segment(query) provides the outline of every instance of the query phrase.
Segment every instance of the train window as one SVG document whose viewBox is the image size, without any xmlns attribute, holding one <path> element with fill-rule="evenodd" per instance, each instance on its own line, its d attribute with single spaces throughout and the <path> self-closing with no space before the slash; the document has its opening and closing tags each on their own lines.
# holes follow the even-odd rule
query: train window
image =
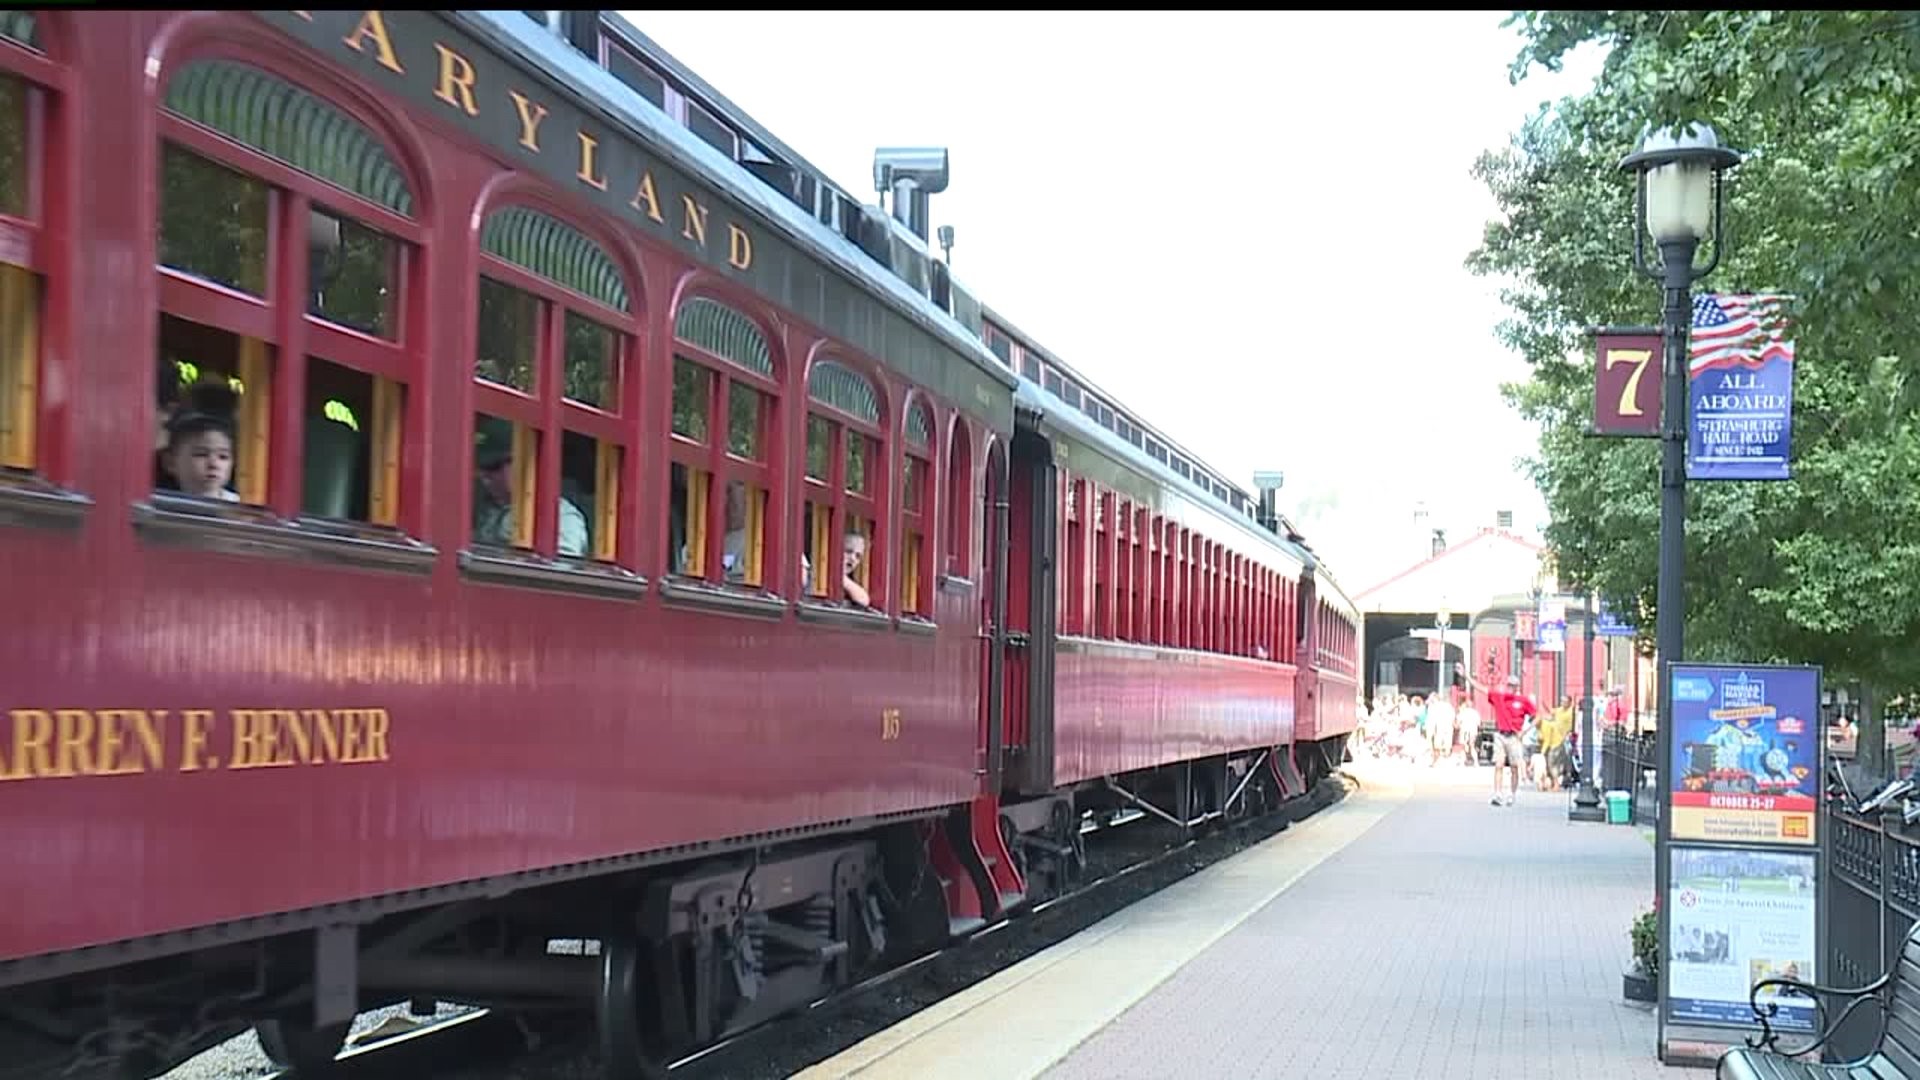
<svg viewBox="0 0 1920 1080">
<path fill-rule="evenodd" d="M 396 528 L 400 523 L 399 472 L 409 377 L 418 359 L 404 348 L 403 306 L 424 232 L 412 219 L 412 192 L 395 159 L 372 130 L 326 100 L 261 69 L 230 61 L 206 60 L 187 64 L 168 81 L 161 125 L 158 239 L 161 309 L 156 343 L 159 409 L 157 486 L 217 500 L 268 506 L 282 515 L 338 519 Z M 269 431 L 273 415 L 299 417 L 300 428 L 283 441 Z M 270 467 L 269 448 L 277 444 L 300 456 L 294 469 Z M 225 466 L 209 448 L 222 441 L 232 443 Z"/>
<path fill-rule="evenodd" d="M 527 424 L 482 413 L 476 415 L 474 427 L 474 478 L 472 540 L 474 544 L 531 549 L 534 545 L 536 513 L 533 499 L 537 478 L 537 433 Z"/>
<path fill-rule="evenodd" d="M 538 297 L 482 276 L 478 288 L 479 327 L 475 371 L 477 377 L 497 385 L 529 393 L 533 392 L 537 352 L 539 347 L 541 307 Z"/>
<path fill-rule="evenodd" d="M 768 338 L 759 325 L 737 310 L 708 297 L 693 296 L 682 301 L 675 313 L 675 354 L 673 364 L 669 570 L 676 575 L 744 588 L 777 589 L 779 583 L 767 579 L 766 569 L 777 555 L 778 531 L 765 527 L 772 486 L 769 449 L 775 427 L 777 387 Z"/>
<path fill-rule="evenodd" d="M 1133 540 L 1130 565 L 1134 569 L 1127 576 L 1127 638 L 1139 643 L 1150 638 L 1146 613 L 1146 601 L 1152 580 L 1152 558 L 1154 554 L 1154 539 L 1150 530 L 1150 518 L 1143 507 L 1134 507 L 1133 512 L 1133 528 L 1128 532 Z"/>
<path fill-rule="evenodd" d="M 1040 382 L 1043 376 L 1042 367 L 1038 360 L 1031 355 L 1023 352 L 1020 370 L 1022 375 L 1031 381 Z"/>
<path fill-rule="evenodd" d="M 815 359 L 807 374 L 809 404 L 804 475 L 803 523 L 813 567 L 809 593 L 820 599 L 846 599 L 863 606 L 874 606 L 875 585 L 885 580 L 880 508 L 884 478 L 875 472 L 881 457 L 882 412 L 873 382 L 835 359 Z M 845 588 L 850 581 L 857 589 Z"/>
<path fill-rule="evenodd" d="M 1214 605 L 1211 545 L 1199 536 L 1193 536 L 1190 550 L 1195 591 L 1191 648 L 1211 652 L 1213 639 L 1212 622 Z"/>
<path fill-rule="evenodd" d="M 1113 609 L 1114 572 L 1113 557 L 1115 531 L 1112 527 L 1115 497 L 1112 492 L 1097 493 L 1093 526 L 1093 598 L 1092 636 L 1110 638 L 1114 636 Z"/>
<path fill-rule="evenodd" d="M 1087 595 L 1089 578 L 1087 520 L 1091 516 L 1090 503 L 1091 494 L 1085 479 L 1063 475 L 1062 486 L 1067 495 L 1065 509 L 1066 558 L 1067 572 L 1064 579 L 1064 599 L 1060 619 L 1061 632 L 1072 635 L 1085 634 L 1087 625 Z"/>
<path fill-rule="evenodd" d="M 0 36 L 18 45 L 35 52 L 41 52 L 40 36 L 38 32 L 38 20 L 33 12 L 21 10 L 0 11 Z"/>
<path fill-rule="evenodd" d="M 28 269 L 13 264 L 0 264 L 0 468 L 28 471 L 36 467 L 40 307 L 39 278 Z"/>
<path fill-rule="evenodd" d="M 1113 637 L 1120 640 L 1131 640 L 1133 632 L 1133 587 L 1134 569 L 1132 529 L 1132 503 L 1126 500 L 1116 500 L 1114 543 L 1115 547 L 1113 585 L 1114 597 Z"/>
<path fill-rule="evenodd" d="M 267 419 L 262 388 L 271 383 L 272 349 L 264 342 L 162 313 L 159 319 L 157 384 L 160 394 L 154 446 L 158 454 L 155 481 L 158 488 L 215 501 L 264 504 L 267 490 Z"/>
<path fill-rule="evenodd" d="M 947 528 L 945 549 L 947 573 L 956 577 L 970 578 L 972 569 L 974 498 L 972 489 L 973 461 L 969 428 L 965 416 L 956 416 L 952 424 L 947 459 Z"/>
<path fill-rule="evenodd" d="M 545 556 L 610 563 L 621 561 L 620 509 L 627 482 L 627 381 L 631 300 L 624 272 L 605 249 L 570 224 L 528 207 L 504 206 L 488 214 L 481 229 L 481 274 L 477 280 L 476 397 L 484 409 L 475 433 L 473 541 L 477 544 L 523 548 Z"/>
<path fill-rule="evenodd" d="M 29 471 L 37 467 L 42 285 L 29 252 L 39 245 L 8 245 L 15 253 L 0 258 L 0 468 Z M 9 227 L 36 233 L 34 205 L 38 147 L 34 137 L 44 116 L 41 90 L 22 79 L 0 73 L 0 214 L 12 220 Z M 0 35 L 31 49 L 37 44 L 37 22 L 30 12 L 0 12 Z"/>
<path fill-rule="evenodd" d="M 918 401 L 907 412 L 904 434 L 901 502 L 902 526 L 900 565 L 900 610 L 903 616 L 931 617 L 932 571 L 928 542 L 933 515 L 932 492 L 933 414 L 926 401 Z"/>
<path fill-rule="evenodd" d="M 689 101 L 686 108 L 688 128 L 699 138 L 731 158 L 737 157 L 736 135 L 725 123 L 700 106 Z"/>
<path fill-rule="evenodd" d="M 309 214 L 309 248 L 308 313 L 379 338 L 394 340 L 397 328 L 397 286 L 400 273 L 401 245 L 391 237 L 315 207 Z"/>
<path fill-rule="evenodd" d="M 984 340 L 989 349 L 1001 362 L 1009 367 L 1013 366 L 1011 341 L 992 324 L 984 324 L 983 329 Z"/>
<path fill-rule="evenodd" d="M 1184 528 L 1174 526 L 1171 541 L 1172 552 L 1173 600 L 1169 614 L 1170 618 L 1169 635 L 1170 643 L 1180 648 L 1191 648 L 1191 611 L 1194 601 L 1192 553 L 1192 538 Z"/>
<path fill-rule="evenodd" d="M 31 181 L 29 101 L 33 93 L 26 82 L 16 77 L 0 75 L 0 214 L 16 218 L 29 218 L 29 202 Z"/>
<path fill-rule="evenodd" d="M 253 296 L 265 296 L 267 281 L 269 185 L 168 143 L 163 152 L 159 252 L 162 265 L 185 272 L 206 281 Z"/>
<path fill-rule="evenodd" d="M 604 39 L 607 48 L 606 67 L 615 77 L 636 91 L 657 108 L 665 109 L 665 81 L 626 50 L 609 39 Z"/>
<path fill-rule="evenodd" d="M 1154 532 L 1154 570 L 1152 584 L 1148 590 L 1148 635 L 1145 639 L 1159 647 L 1167 645 L 1167 602 L 1173 593 L 1173 546 L 1167 542 L 1171 533 L 1164 518 L 1156 515 L 1152 528 Z"/>
<path fill-rule="evenodd" d="M 301 508 L 304 514 L 316 517 L 360 521 L 392 526 L 398 522 L 399 437 L 405 390 L 400 382 L 309 355 L 306 365 L 307 384 Z"/>
<path fill-rule="evenodd" d="M 1223 552 L 1223 580 L 1226 588 L 1223 651 L 1236 655 L 1244 654 L 1245 586 L 1245 569 L 1243 560 L 1236 552 Z"/>
</svg>

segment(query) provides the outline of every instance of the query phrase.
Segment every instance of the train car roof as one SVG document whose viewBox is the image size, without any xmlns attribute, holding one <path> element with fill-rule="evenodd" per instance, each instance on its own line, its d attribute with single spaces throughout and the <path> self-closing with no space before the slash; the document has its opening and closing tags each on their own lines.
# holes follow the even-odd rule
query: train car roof
<svg viewBox="0 0 1920 1080">
<path fill-rule="evenodd" d="M 816 257 L 920 325 L 1010 390 L 1017 385 L 1017 377 L 998 361 L 979 338 L 947 312 L 866 255 L 856 244 L 806 213 L 645 100 L 640 94 L 520 11 L 461 11 L 441 13 L 545 78 L 553 86 L 655 148 L 669 162 L 693 173 Z"/>
<path fill-rule="evenodd" d="M 1302 565 L 1316 561 L 1305 547 L 1262 527 L 1242 511 L 1220 500 L 1212 491 L 1179 476 L 1172 468 L 1159 462 L 1044 387 L 1022 376 L 1015 392 L 1015 406 L 1041 417 L 1041 426 L 1062 431 L 1081 443 L 1091 445 L 1112 461 L 1166 489 L 1194 502 L 1259 544 L 1283 553 Z"/>
<path fill-rule="evenodd" d="M 1055 395 L 1004 365 L 977 335 L 847 238 L 795 204 L 648 102 L 638 92 L 521 11 L 454 11 L 440 13 L 545 78 L 551 85 L 657 149 L 671 163 L 692 172 L 812 254 L 912 320 L 966 358 L 976 368 L 1013 391 L 1016 400 L 1099 447 L 1119 463 L 1199 502 L 1255 539 L 1316 567 L 1316 576 L 1353 611 L 1357 611 L 1310 547 L 1264 529 L 1209 490 L 1182 477 Z M 722 111 L 753 140 L 859 205 L 851 195 L 617 12 L 601 12 L 599 21 L 627 44 L 641 46 L 648 59 Z M 1018 335 L 1021 343 L 1109 401 L 1119 400 L 1016 328 L 1005 316 L 982 305 L 982 312 L 998 326 Z M 1196 464 L 1202 460 L 1160 429 L 1128 410 L 1130 421 Z M 1245 501 L 1250 496 L 1210 466 L 1207 471 Z M 1288 533 L 1299 536 L 1289 520 L 1280 518 Z"/>
</svg>

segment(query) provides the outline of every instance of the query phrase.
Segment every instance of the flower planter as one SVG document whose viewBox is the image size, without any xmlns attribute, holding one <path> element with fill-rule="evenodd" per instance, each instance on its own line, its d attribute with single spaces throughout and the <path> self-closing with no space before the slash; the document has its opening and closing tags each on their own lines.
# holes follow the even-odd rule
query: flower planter
<svg viewBox="0 0 1920 1080">
<path fill-rule="evenodd" d="M 1623 970 L 1623 995 L 1626 1000 L 1650 1003 L 1658 1002 L 1657 977 L 1648 974 L 1639 962 L 1635 960 Z"/>
</svg>

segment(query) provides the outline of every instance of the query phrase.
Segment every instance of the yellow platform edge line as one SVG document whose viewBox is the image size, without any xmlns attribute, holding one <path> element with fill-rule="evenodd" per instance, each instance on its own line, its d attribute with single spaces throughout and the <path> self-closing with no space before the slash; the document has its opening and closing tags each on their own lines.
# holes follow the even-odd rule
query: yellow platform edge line
<svg viewBox="0 0 1920 1080">
<path fill-rule="evenodd" d="M 942 1076 L 1036 1077 L 1147 995 L 1188 962 L 1274 900 L 1322 862 L 1351 844 L 1405 801 L 1411 788 L 1386 777 L 1366 776 L 1367 786 L 1272 838 L 1209 867 L 795 1075 L 797 1080 L 823 1080 L 853 1077 L 934 1080 Z"/>
</svg>

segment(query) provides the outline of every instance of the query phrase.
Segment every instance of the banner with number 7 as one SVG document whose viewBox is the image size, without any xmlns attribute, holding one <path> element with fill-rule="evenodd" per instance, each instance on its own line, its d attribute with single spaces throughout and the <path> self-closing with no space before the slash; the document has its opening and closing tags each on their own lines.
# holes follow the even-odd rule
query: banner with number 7
<svg viewBox="0 0 1920 1080">
<path fill-rule="evenodd" d="M 1659 329 L 1648 327 L 1605 328 L 1592 330 L 1595 341 L 1595 391 L 1591 435 L 1615 437 L 1656 437 L 1661 433 L 1662 339 Z"/>
</svg>

